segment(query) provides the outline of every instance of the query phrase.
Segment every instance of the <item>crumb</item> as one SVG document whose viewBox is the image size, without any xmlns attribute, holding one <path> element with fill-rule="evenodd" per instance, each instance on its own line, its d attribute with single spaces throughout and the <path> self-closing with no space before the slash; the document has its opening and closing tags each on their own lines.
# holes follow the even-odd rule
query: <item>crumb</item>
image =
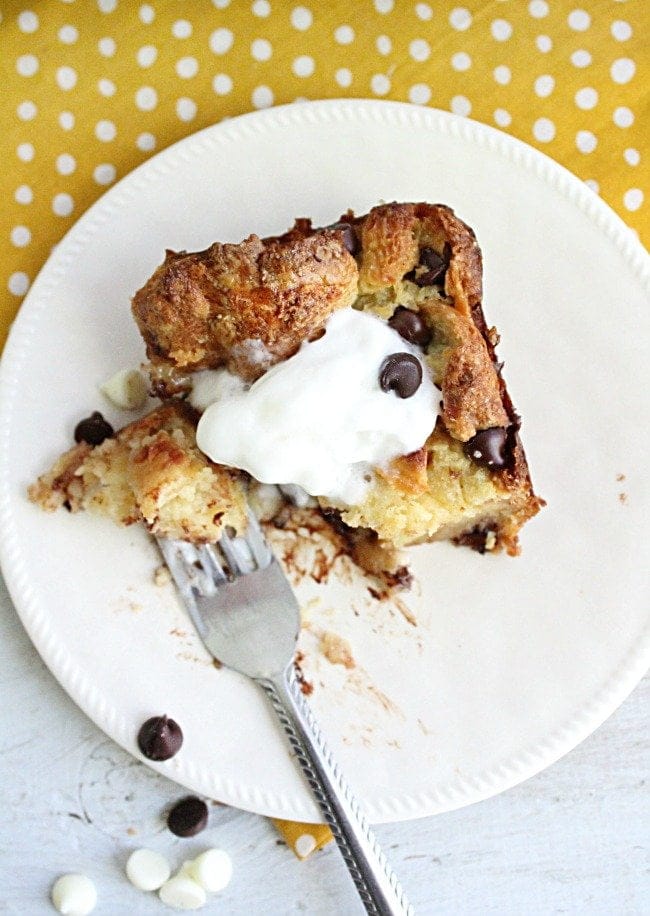
<svg viewBox="0 0 650 916">
<path fill-rule="evenodd" d="M 339 664 L 348 669 L 354 668 L 356 664 L 352 654 L 350 643 L 342 637 L 330 631 L 324 631 L 320 639 L 320 650 L 331 664 Z"/>
<path fill-rule="evenodd" d="M 217 670 L 220 670 L 223 666 L 221 662 L 217 659 L 213 657 L 212 664 Z"/>
<path fill-rule="evenodd" d="M 165 564 L 162 564 L 156 568 L 154 572 L 154 584 L 158 587 L 163 587 L 171 582 L 171 574 L 168 568 Z"/>
<path fill-rule="evenodd" d="M 179 629 L 181 628 L 174 627 L 169 631 L 170 635 L 173 635 L 182 638 L 186 637 L 188 635 L 186 631 Z"/>
<path fill-rule="evenodd" d="M 134 613 L 140 613 L 143 609 L 143 605 L 139 603 L 135 602 L 129 602 L 129 609 Z"/>
<path fill-rule="evenodd" d="M 493 550 L 497 543 L 496 533 L 490 529 L 486 535 L 484 548 L 487 552 Z"/>
<path fill-rule="evenodd" d="M 616 475 L 616 481 L 621 482 L 625 480 L 626 479 L 626 475 L 622 473 L 620 473 Z"/>
<path fill-rule="evenodd" d="M 126 832 L 129 836 L 133 836 L 137 835 L 137 829 L 133 827 L 128 827 L 130 828 L 127 828 Z"/>
<path fill-rule="evenodd" d="M 622 504 L 626 504 L 628 498 L 627 493 L 623 492 L 618 493 L 618 498 L 621 503 Z"/>
</svg>

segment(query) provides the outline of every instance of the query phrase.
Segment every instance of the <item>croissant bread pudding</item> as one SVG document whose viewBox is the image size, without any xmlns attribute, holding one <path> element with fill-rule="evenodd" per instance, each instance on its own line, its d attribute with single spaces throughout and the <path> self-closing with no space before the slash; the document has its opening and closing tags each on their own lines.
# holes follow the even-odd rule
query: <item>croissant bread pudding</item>
<svg viewBox="0 0 650 916">
<path fill-rule="evenodd" d="M 92 510 L 125 525 L 140 520 L 155 534 L 202 542 L 217 541 L 224 526 L 244 530 L 246 500 L 270 516 L 281 508 L 284 497 L 315 507 L 348 541 L 361 565 L 375 570 L 396 567 L 396 549 L 423 542 L 449 539 L 481 551 L 519 553 L 518 531 L 544 504 L 534 493 L 514 410 L 494 351 L 499 335 L 486 324 L 482 309 L 482 256 L 473 232 L 447 206 L 422 203 L 393 203 L 378 206 L 362 217 L 348 212 L 335 225 L 314 229 L 308 219 L 299 219 L 285 235 L 263 239 L 253 234 L 239 244 L 216 243 L 197 253 L 167 251 L 165 260 L 133 298 L 132 312 L 146 345 L 151 392 L 163 402 L 156 410 L 120 430 L 78 435 L 79 442 L 30 488 L 30 498 L 46 509 Z"/>
</svg>

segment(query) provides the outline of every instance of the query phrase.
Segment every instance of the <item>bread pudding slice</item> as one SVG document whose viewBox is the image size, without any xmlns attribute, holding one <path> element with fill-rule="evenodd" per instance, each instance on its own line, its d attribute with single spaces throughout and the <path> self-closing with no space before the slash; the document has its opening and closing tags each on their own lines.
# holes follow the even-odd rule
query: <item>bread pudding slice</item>
<svg viewBox="0 0 650 916">
<path fill-rule="evenodd" d="M 332 313 L 351 307 L 383 318 L 411 345 L 416 345 L 440 392 L 441 410 L 425 442 L 415 451 L 373 469 L 372 482 L 363 498 L 351 505 L 316 493 L 321 509 L 357 544 L 391 548 L 448 538 L 478 550 L 519 552 L 518 531 L 545 504 L 534 492 L 519 433 L 520 420 L 511 403 L 495 352 L 499 334 L 487 326 L 482 309 L 482 259 L 474 232 L 446 206 L 423 203 L 394 203 L 377 206 L 362 217 L 349 212 L 329 227 L 313 229 L 309 220 L 300 219 L 286 235 L 265 239 L 251 236 L 239 245 L 216 244 L 199 253 L 168 253 L 165 261 L 133 299 L 133 313 L 147 346 L 153 389 L 162 396 L 189 391 L 195 370 L 226 367 L 250 383 L 296 352 L 302 343 L 320 338 Z"/>
<path fill-rule="evenodd" d="M 240 473 L 214 464 L 197 449 L 195 436 L 197 416 L 189 404 L 178 400 L 170 400 L 143 418 L 130 424 L 96 446 L 81 442 L 60 457 L 49 471 L 29 488 L 30 499 L 46 510 L 52 511 L 63 506 L 73 512 L 84 510 L 107 516 L 119 524 L 128 525 L 140 521 L 155 535 L 203 543 L 217 541 L 225 525 L 242 532 L 246 526 L 246 505 Z"/>
</svg>

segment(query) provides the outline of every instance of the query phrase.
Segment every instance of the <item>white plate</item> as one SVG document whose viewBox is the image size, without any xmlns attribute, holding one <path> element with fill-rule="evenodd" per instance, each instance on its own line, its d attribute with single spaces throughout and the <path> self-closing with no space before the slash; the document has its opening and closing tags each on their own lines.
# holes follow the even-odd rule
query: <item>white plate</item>
<svg viewBox="0 0 650 916">
<path fill-rule="evenodd" d="M 180 722 L 186 736 L 181 754 L 156 768 L 194 790 L 261 813 L 306 820 L 320 817 L 256 688 L 230 672 L 214 670 L 193 637 L 172 589 L 151 584 L 158 555 L 144 532 L 87 516 L 46 515 L 26 501 L 25 488 L 71 440 L 74 423 L 91 409 L 102 408 L 113 422 L 127 421 L 106 406 L 96 386 L 119 368 L 139 363 L 144 350 L 129 311 L 129 298 L 160 262 L 165 247 L 199 249 L 214 241 L 281 232 L 299 215 L 330 223 L 350 206 L 362 213 L 381 199 L 446 201 L 476 230 L 485 259 L 485 312 L 501 331 L 509 390 L 524 419 L 523 437 L 536 485 L 549 505 L 523 532 L 521 558 L 485 557 L 444 544 L 417 548 L 412 561 L 421 587 L 404 598 L 419 624 L 414 628 L 394 608 L 370 598 L 365 583 L 317 585 L 307 575 L 298 589 L 313 627 L 304 640 L 316 711 L 341 763 L 374 821 L 398 820 L 448 810 L 496 793 L 535 773 L 572 748 L 608 716 L 641 678 L 650 657 L 647 568 L 647 361 L 648 259 L 630 231 L 589 189 L 551 160 L 493 129 L 437 111 L 386 102 L 331 101 L 267 110 L 210 127 L 154 157 L 109 191 L 69 232 L 36 280 L 14 326 L 2 363 L 0 510 L 3 569 L 19 614 L 43 658 L 70 695 L 103 730 L 134 754 L 137 728 L 150 715 L 167 712 Z M 349 638 L 358 667 L 350 671 L 330 664 L 314 648 L 322 628 Z"/>
</svg>

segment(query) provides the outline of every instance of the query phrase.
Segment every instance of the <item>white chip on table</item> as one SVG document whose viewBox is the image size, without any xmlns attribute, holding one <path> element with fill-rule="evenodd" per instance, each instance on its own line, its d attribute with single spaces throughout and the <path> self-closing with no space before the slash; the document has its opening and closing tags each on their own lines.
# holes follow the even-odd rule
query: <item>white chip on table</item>
<svg viewBox="0 0 650 916">
<path fill-rule="evenodd" d="M 183 868 L 187 874 L 203 887 L 207 892 L 216 893 L 223 890 L 230 882 L 233 871 L 232 861 L 229 855 L 223 849 L 211 848 L 198 855 L 191 863 L 184 863 Z"/>
<path fill-rule="evenodd" d="M 123 369 L 116 373 L 100 387 L 101 392 L 118 408 L 129 410 L 134 410 L 143 406 L 146 401 L 148 393 L 146 381 L 141 372 L 134 369 Z"/>
<path fill-rule="evenodd" d="M 57 911 L 65 916 L 86 916 L 95 908 L 97 901 L 97 893 L 94 883 L 86 876 L 82 874 L 71 873 L 61 876 L 52 887 L 51 895 L 52 901 Z"/>
<path fill-rule="evenodd" d="M 194 880 L 184 874 L 179 873 L 163 884 L 159 891 L 159 896 L 162 902 L 176 909 L 185 910 L 192 910 L 197 909 L 205 905 L 207 899 L 205 890 Z"/>
<path fill-rule="evenodd" d="M 152 891 L 157 890 L 170 878 L 171 872 L 170 864 L 162 854 L 146 848 L 141 848 L 133 852 L 126 863 L 126 875 L 135 887 L 144 891 Z"/>
</svg>

